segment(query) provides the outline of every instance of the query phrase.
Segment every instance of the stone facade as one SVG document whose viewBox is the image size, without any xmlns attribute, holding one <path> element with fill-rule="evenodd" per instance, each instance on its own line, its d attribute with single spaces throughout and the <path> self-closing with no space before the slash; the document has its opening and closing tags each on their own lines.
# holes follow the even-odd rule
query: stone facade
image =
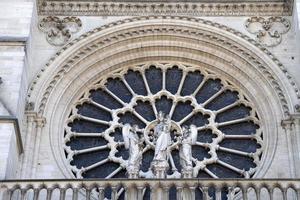
<svg viewBox="0 0 300 200">
<path fill-rule="evenodd" d="M 0 154 L 1 170 L 1 179 L 10 179 L 18 177 L 20 170 L 23 148 L 15 142 L 21 141 L 20 130 L 24 128 L 21 124 L 26 121 L 25 113 L 26 93 L 28 86 L 28 68 L 26 60 L 26 42 L 29 38 L 33 6 L 33 2 L 13 2 L 9 3 L 1 2 L 2 12 L 0 19 L 0 26 L 2 27 L 0 33 L 0 59 L 1 71 L 0 75 L 1 79 L 0 91 L 1 133 L 1 149 L 3 149 Z M 16 126 L 16 124 L 20 124 L 20 126 Z"/>
<path fill-rule="evenodd" d="M 256 32 L 250 32 L 246 21 L 251 17 L 265 14 L 251 6 L 244 13 L 234 12 L 235 16 L 209 14 L 198 7 L 198 15 L 185 11 L 183 17 L 181 14 L 167 15 L 162 14 L 156 15 L 152 12 L 140 14 L 127 7 L 118 14 L 111 11 L 94 13 L 94 7 L 89 7 L 92 11 L 84 10 L 84 7 L 69 9 L 61 4 L 51 6 L 51 2 L 20 0 L 0 4 L 1 8 L 0 25 L 0 169 L 0 179 L 56 179 L 75 178 L 70 166 L 66 160 L 63 148 L 63 132 L 70 110 L 87 89 L 114 70 L 128 68 L 146 63 L 182 63 L 193 66 L 201 66 L 229 80 L 249 97 L 258 113 L 264 134 L 263 152 L 260 165 L 253 178 L 300 178 L 300 173 L 297 167 L 300 163 L 300 99 L 299 40 L 299 2 L 295 0 L 292 7 L 283 11 L 284 6 L 272 6 L 268 8 L 266 19 L 276 17 L 273 28 L 266 20 L 254 25 L 262 28 Z M 53 21 L 55 28 L 43 32 L 39 26 L 49 13 L 57 17 L 46 20 Z M 279 34 L 286 24 L 280 22 L 288 22 L 290 27 L 283 33 Z M 269 43 L 269 39 L 259 40 L 266 35 L 277 41 Z M 253 15 L 251 9 L 257 10 Z M 60 16 L 65 14 L 73 17 Z M 291 2 L 283 1 L 285 5 Z M 273 3 L 280 4 L 281 0 Z M 61 40 L 54 40 L 59 36 Z M 136 7 L 138 12 L 140 7 Z"/>
</svg>

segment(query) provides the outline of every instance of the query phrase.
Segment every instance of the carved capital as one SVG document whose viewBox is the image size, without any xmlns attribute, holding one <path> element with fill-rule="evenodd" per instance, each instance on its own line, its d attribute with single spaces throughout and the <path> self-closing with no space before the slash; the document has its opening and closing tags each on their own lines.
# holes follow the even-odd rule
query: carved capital
<svg viewBox="0 0 300 200">
<path fill-rule="evenodd" d="M 36 126 L 40 128 L 44 127 L 45 123 L 46 123 L 46 119 L 43 117 L 37 117 L 35 121 L 36 121 Z"/>
<path fill-rule="evenodd" d="M 28 123 L 32 123 L 36 121 L 37 115 L 37 113 L 32 111 L 26 111 L 27 121 Z"/>
<path fill-rule="evenodd" d="M 57 46 L 61 46 L 67 43 L 71 38 L 73 33 L 75 33 L 79 31 L 82 26 L 82 23 L 80 19 L 76 17 L 69 17 L 61 18 L 52 16 L 48 16 L 40 20 L 39 24 L 38 25 L 39 29 L 45 33 L 46 33 L 46 38 L 48 42 L 52 45 Z"/>
<path fill-rule="evenodd" d="M 25 109 L 27 111 L 33 111 L 34 110 L 34 106 L 35 106 L 34 102 L 26 102 Z"/>
<path fill-rule="evenodd" d="M 300 112 L 298 112 L 296 113 L 290 114 L 291 117 L 294 121 L 295 125 L 300 125 Z"/>
<path fill-rule="evenodd" d="M 293 130 L 294 123 L 294 119 L 291 117 L 287 119 L 281 121 L 281 126 L 284 128 L 282 129 L 289 130 Z"/>
<path fill-rule="evenodd" d="M 282 40 L 282 35 L 288 32 L 291 26 L 290 22 L 285 18 L 283 17 L 271 17 L 267 18 L 261 17 L 251 17 L 246 20 L 245 25 L 246 29 L 251 33 L 256 35 L 256 39 L 263 44 L 268 47 L 271 47 L 276 46 L 280 44 Z"/>
<path fill-rule="evenodd" d="M 300 124 L 300 118 L 299 105 L 297 105 L 299 104 L 295 105 L 295 113 L 291 113 L 289 114 L 287 119 L 283 120 L 282 120 L 281 124 L 284 129 L 287 130 L 287 129 L 292 131 L 294 126 L 298 126 L 299 128 Z"/>
</svg>

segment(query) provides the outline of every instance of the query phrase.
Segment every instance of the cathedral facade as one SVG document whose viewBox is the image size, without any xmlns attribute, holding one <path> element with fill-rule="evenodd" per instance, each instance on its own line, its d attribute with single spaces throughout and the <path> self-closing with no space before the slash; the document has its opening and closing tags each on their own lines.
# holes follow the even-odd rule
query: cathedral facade
<svg viewBox="0 0 300 200">
<path fill-rule="evenodd" d="M 170 1 L 42 0 L 17 0 L 0 4 L 0 199 L 61 199 L 217 199 L 300 199 L 300 172 L 298 168 L 300 161 L 300 89 L 299 22 L 297 0 L 256 0 Z"/>
</svg>

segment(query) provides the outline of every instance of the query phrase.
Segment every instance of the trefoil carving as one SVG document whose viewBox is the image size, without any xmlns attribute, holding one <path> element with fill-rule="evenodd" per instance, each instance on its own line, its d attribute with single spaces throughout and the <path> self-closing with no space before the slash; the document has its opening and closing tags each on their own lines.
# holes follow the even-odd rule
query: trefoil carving
<svg viewBox="0 0 300 200">
<path fill-rule="evenodd" d="M 38 25 L 39 29 L 45 33 L 46 33 L 46 38 L 48 42 L 52 45 L 57 46 L 61 46 L 67 43 L 71 38 L 73 33 L 75 33 L 79 31 L 82 26 L 82 23 L 80 19 L 76 17 L 67 17 L 61 18 L 53 16 L 49 16 L 40 20 L 39 24 Z"/>
<path fill-rule="evenodd" d="M 248 31 L 249 32 L 256 35 L 257 40 L 263 44 L 268 47 L 272 47 L 276 46 L 280 44 L 282 40 L 282 35 L 288 32 L 291 26 L 290 22 L 285 18 L 281 17 L 271 17 L 267 18 L 261 17 L 251 17 L 246 20 L 245 26 Z"/>
</svg>

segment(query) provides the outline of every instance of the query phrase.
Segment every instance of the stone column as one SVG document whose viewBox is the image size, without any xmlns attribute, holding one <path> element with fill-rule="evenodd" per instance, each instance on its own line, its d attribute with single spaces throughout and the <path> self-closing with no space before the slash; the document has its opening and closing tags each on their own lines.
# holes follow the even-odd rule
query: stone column
<svg viewBox="0 0 300 200">
<path fill-rule="evenodd" d="M 22 170 L 21 178 L 23 178 L 27 179 L 31 178 L 31 174 L 30 163 L 32 163 L 32 160 L 30 160 L 30 157 L 31 159 L 34 152 L 33 149 L 34 149 L 34 145 L 32 142 L 34 138 L 33 135 L 34 134 L 36 133 L 36 128 L 35 121 L 37 116 L 36 112 L 35 112 L 30 111 L 26 113 L 27 117 L 27 128 L 26 130 L 24 151 L 22 163 Z"/>
<path fill-rule="evenodd" d="M 294 174 L 296 178 L 300 178 L 300 171 L 296 169 L 298 168 L 296 167 L 300 165 L 300 114 L 299 112 L 292 114 L 291 114 L 289 119 L 283 121 L 284 124 L 286 124 L 286 133 L 288 133 L 290 134 L 289 138 L 290 138 L 291 151 L 292 155 L 292 159 L 294 163 L 294 169 L 295 173 Z"/>
<path fill-rule="evenodd" d="M 300 149 L 300 114 L 296 113 L 298 114 L 291 114 L 288 119 L 283 120 L 281 124 L 285 132 L 287 141 L 287 145 L 289 154 L 290 165 L 291 173 L 292 178 L 300 178 L 300 173 L 298 169 L 297 171 L 297 166 L 299 166 L 300 162 L 300 153 L 299 155 Z"/>
<path fill-rule="evenodd" d="M 39 155 L 40 147 L 41 138 L 42 130 L 45 124 L 45 118 L 41 117 L 38 117 L 36 120 L 36 127 L 35 144 L 33 158 L 32 174 L 31 175 L 32 178 L 36 178 L 36 171 L 37 171 Z"/>
<path fill-rule="evenodd" d="M 153 200 L 157 200 L 159 199 L 164 200 L 168 200 L 169 198 L 169 187 L 164 187 L 159 185 L 155 185 L 155 186 L 151 188 L 151 199 Z"/>
</svg>

